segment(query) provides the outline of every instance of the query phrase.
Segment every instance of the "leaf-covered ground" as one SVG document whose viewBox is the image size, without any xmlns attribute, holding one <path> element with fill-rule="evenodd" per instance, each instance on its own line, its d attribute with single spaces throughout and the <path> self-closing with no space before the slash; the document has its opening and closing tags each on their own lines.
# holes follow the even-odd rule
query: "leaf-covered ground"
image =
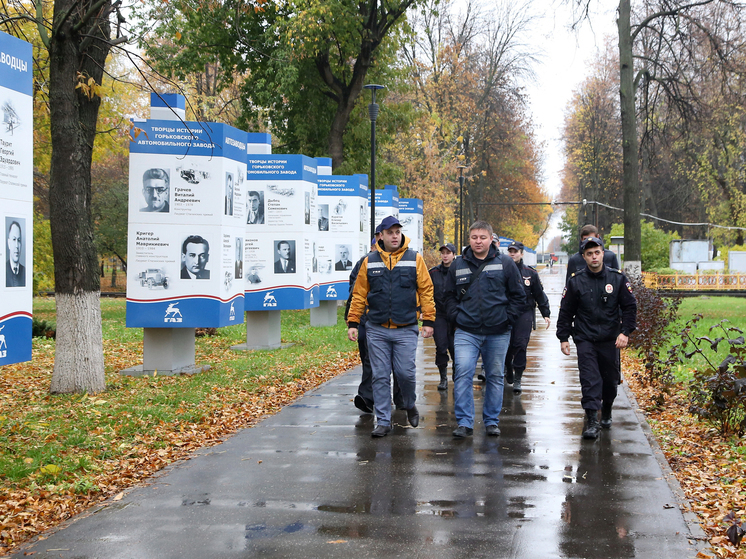
<svg viewBox="0 0 746 559">
<path fill-rule="evenodd" d="M 743 439 L 722 437 L 716 429 L 692 416 L 688 410 L 688 400 L 683 392 L 670 395 L 663 407 L 657 405 L 654 391 L 640 383 L 631 372 L 642 367 L 638 361 L 627 355 L 622 358 L 626 381 L 637 398 L 638 404 L 644 412 L 673 472 L 684 490 L 692 511 L 696 514 L 709 539 L 711 550 L 697 555 L 703 558 L 731 558 L 746 559 L 743 543 L 737 548 L 729 542 L 726 532 L 728 525 L 722 520 L 730 511 L 734 511 L 737 519 L 746 519 L 746 449 Z"/>
<path fill-rule="evenodd" d="M 53 366 L 54 340 L 34 339 L 33 361 L 0 369 L 0 555 L 6 554 L 21 543 L 39 534 L 93 505 L 110 498 L 119 499 L 123 490 L 139 483 L 172 462 L 186 458 L 197 448 L 220 443 L 225 437 L 270 415 L 311 389 L 359 363 L 355 345 L 345 340 L 345 328 L 310 328 L 308 311 L 283 312 L 283 341 L 295 344 L 285 350 L 236 353 L 229 346 L 241 342 L 241 327 L 221 329 L 218 336 L 197 339 L 197 363 L 211 363 L 211 371 L 189 377 L 121 377 L 117 371 L 141 362 L 141 335 L 122 329 L 123 302 L 102 302 L 108 391 L 95 395 L 50 396 L 48 392 Z"/>
</svg>

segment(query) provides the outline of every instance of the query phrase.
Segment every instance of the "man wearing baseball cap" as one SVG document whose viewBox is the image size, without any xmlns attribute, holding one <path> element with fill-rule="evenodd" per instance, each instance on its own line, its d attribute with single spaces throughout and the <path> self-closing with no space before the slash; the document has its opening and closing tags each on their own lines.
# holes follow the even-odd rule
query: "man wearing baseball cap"
<svg viewBox="0 0 746 559">
<path fill-rule="evenodd" d="M 445 304 L 445 288 L 448 271 L 456 255 L 456 247 L 451 243 L 446 243 L 439 248 L 442 263 L 430 269 L 429 273 L 433 284 L 436 315 L 434 326 L 434 339 L 436 346 L 436 355 L 435 362 L 440 374 L 440 382 L 437 388 L 442 391 L 447 389 L 448 383 L 447 370 L 450 353 L 451 362 L 455 364 L 454 341 L 454 328 L 448 319 Z"/>
<path fill-rule="evenodd" d="M 566 274 L 566 283 L 574 272 L 585 268 L 586 264 L 581 251 L 569 257 Z M 580 245 L 588 238 L 592 237 L 599 238 L 598 230 L 594 225 L 586 224 L 580 229 Z M 615 253 L 605 248 L 604 253 L 604 263 L 606 267 L 616 269 L 620 268 L 618 259 Z"/>
<path fill-rule="evenodd" d="M 612 408 L 621 378 L 618 351 L 627 346 L 629 336 L 636 328 L 636 303 L 630 283 L 622 272 L 604 265 L 604 243 L 596 237 L 588 237 L 581 245 L 581 251 L 587 267 L 572 274 L 564 288 L 557 324 L 557 336 L 561 343 L 561 350 L 566 355 L 570 355 L 569 338 L 572 334 L 576 349 L 582 394 L 581 403 L 586 415 L 586 425 L 582 435 L 584 439 L 597 439 L 601 428 L 610 429 L 612 422 Z M 597 419 L 601 409 L 601 422 Z"/>
<path fill-rule="evenodd" d="M 372 437 L 383 437 L 392 431 L 390 378 L 392 371 L 397 379 L 401 392 L 403 406 L 406 410 L 409 423 L 414 428 L 419 424 L 419 414 L 415 404 L 415 357 L 419 333 L 418 321 L 420 309 L 423 324 L 422 337 L 432 337 L 435 317 L 435 308 L 432 282 L 422 256 L 408 247 L 410 240 L 402 234 L 400 221 L 394 216 L 388 216 L 381 221 L 382 238 L 363 260 L 354 288 L 348 319 L 348 337 L 352 342 L 359 338 L 358 326 L 367 306 L 366 332 L 373 379 L 373 400 L 377 424 L 372 433 Z"/>
<path fill-rule="evenodd" d="M 523 262 L 524 246 L 521 242 L 513 241 L 507 248 L 508 254 L 516 264 L 521 275 L 526 297 L 526 304 L 523 312 L 513 325 L 510 343 L 506 357 L 505 370 L 505 383 L 513 385 L 513 392 L 517 394 L 522 392 L 522 376 L 526 366 L 526 353 L 535 317 L 535 309 L 537 305 L 548 329 L 550 325 L 550 310 L 549 301 L 544 291 L 537 271 Z"/>
</svg>

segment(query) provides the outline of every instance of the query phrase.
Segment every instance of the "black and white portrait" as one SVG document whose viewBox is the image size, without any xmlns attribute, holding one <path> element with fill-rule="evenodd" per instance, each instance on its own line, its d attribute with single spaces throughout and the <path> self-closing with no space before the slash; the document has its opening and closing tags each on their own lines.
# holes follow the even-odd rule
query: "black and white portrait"
<svg viewBox="0 0 746 559">
<path fill-rule="evenodd" d="M 296 273 L 296 261 L 295 240 L 278 240 L 274 242 L 275 254 L 274 273 Z"/>
<path fill-rule="evenodd" d="M 329 231 L 329 204 L 318 204 L 318 231 Z"/>
<path fill-rule="evenodd" d="M 310 225 L 310 214 L 311 210 L 310 205 L 310 194 L 309 192 L 305 192 L 305 211 L 304 215 L 305 219 L 304 221 L 306 225 Z"/>
<path fill-rule="evenodd" d="M 209 244 L 207 240 L 198 235 L 190 235 L 183 241 L 181 249 L 181 268 L 180 279 L 210 279 L 210 271 L 206 269 L 209 259 Z"/>
<path fill-rule="evenodd" d="M 224 215 L 229 216 L 233 216 L 234 192 L 234 178 L 233 173 L 226 173 L 225 188 L 225 211 Z"/>
<path fill-rule="evenodd" d="M 170 212 L 170 180 L 169 171 L 161 168 L 150 168 L 143 175 L 143 187 L 142 191 L 145 205 L 139 209 L 142 212 L 149 212 L 166 213 Z"/>
<path fill-rule="evenodd" d="M 234 279 L 241 279 L 243 276 L 243 238 L 239 237 L 235 237 L 235 266 Z"/>
<path fill-rule="evenodd" d="M 25 228 L 26 220 L 22 218 L 12 217 L 5 217 L 6 244 L 8 249 L 6 261 L 6 287 L 26 287 L 26 277 L 25 258 L 26 254 L 25 245 Z"/>
<path fill-rule="evenodd" d="M 247 193 L 247 224 L 264 224 L 264 192 L 252 190 Z"/>
<path fill-rule="evenodd" d="M 343 244 L 341 245 L 336 245 L 335 248 L 337 256 L 337 260 L 335 264 L 335 271 L 339 271 L 352 270 L 353 264 L 350 258 L 351 251 L 349 245 Z"/>
</svg>

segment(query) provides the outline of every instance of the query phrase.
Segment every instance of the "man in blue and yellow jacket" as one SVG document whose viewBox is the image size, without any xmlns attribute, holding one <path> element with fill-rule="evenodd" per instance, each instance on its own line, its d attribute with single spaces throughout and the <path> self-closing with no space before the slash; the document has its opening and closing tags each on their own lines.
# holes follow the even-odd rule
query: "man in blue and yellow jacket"
<svg viewBox="0 0 746 559">
<path fill-rule="evenodd" d="M 407 410 L 408 422 L 415 428 L 419 422 L 419 414 L 415 404 L 415 356 L 419 332 L 418 321 L 420 310 L 423 324 L 422 337 L 432 337 L 435 312 L 432 282 L 422 256 L 408 247 L 409 241 L 401 232 L 401 225 L 396 217 L 388 216 L 381 223 L 382 236 L 372 252 L 363 260 L 354 288 L 348 319 L 348 339 L 356 342 L 358 335 L 358 325 L 368 305 L 366 332 L 373 379 L 373 396 L 377 425 L 372 433 L 372 437 L 384 437 L 391 431 L 391 400 L 390 377 L 392 370 L 400 387 L 403 407 Z"/>
</svg>

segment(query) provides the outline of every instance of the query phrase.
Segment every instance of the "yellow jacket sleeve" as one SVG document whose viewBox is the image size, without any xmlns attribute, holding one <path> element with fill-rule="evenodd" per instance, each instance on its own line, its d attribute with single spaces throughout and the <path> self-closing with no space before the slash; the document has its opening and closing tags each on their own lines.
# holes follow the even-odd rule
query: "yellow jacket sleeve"
<svg viewBox="0 0 746 559">
<path fill-rule="evenodd" d="M 424 326 L 433 326 L 436 315 L 436 310 L 434 300 L 434 290 L 432 281 L 427 267 L 422 257 L 418 252 L 416 260 L 417 280 L 417 291 L 419 299 L 419 303 L 421 310 L 421 318 Z"/>
<path fill-rule="evenodd" d="M 367 270 L 368 258 L 366 257 L 361 264 L 353 290 L 353 294 L 348 317 L 348 324 L 352 327 L 357 327 L 361 318 L 365 312 L 367 301 L 367 296 L 369 289 L 369 285 L 367 275 Z"/>
</svg>

